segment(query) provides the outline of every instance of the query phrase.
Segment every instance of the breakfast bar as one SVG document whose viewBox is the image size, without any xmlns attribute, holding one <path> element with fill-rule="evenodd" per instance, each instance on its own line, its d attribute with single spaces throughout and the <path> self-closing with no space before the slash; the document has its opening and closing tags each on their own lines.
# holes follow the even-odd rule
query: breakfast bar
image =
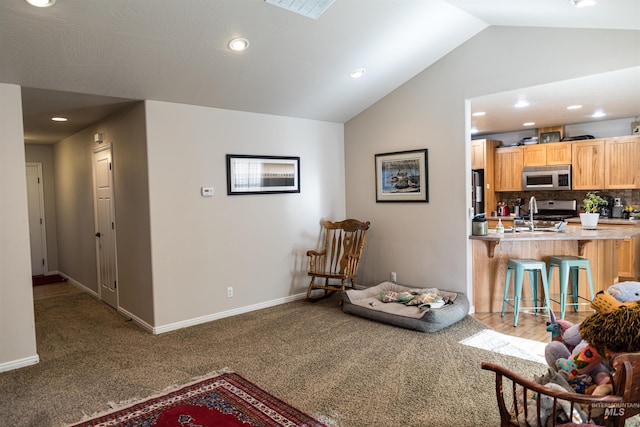
<svg viewBox="0 0 640 427">
<path fill-rule="evenodd" d="M 548 262 L 551 256 L 574 255 L 586 258 L 590 261 L 595 292 L 603 290 L 617 282 L 618 274 L 618 265 L 617 250 L 623 240 L 640 236 L 640 227 L 617 228 L 601 226 L 592 230 L 584 229 L 580 226 L 567 226 L 562 232 L 546 231 L 528 231 L 505 233 L 492 233 L 482 236 L 473 235 L 469 237 L 472 241 L 473 259 L 473 283 L 475 311 L 479 313 L 492 313 L 501 311 L 505 282 L 506 266 L 509 258 L 530 258 Z M 579 295 L 588 295 L 586 279 L 581 272 Z M 558 279 L 556 274 L 550 285 L 551 293 L 558 293 Z M 528 286 L 524 286 L 523 296 L 528 297 Z"/>
</svg>

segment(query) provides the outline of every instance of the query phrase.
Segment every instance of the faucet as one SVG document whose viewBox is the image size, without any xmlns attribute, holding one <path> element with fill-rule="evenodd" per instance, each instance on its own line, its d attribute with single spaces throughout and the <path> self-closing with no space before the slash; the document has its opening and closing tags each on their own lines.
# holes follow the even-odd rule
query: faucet
<svg viewBox="0 0 640 427">
<path fill-rule="evenodd" d="M 533 217 L 534 213 L 538 213 L 537 203 L 535 197 L 536 196 L 532 196 L 529 202 L 529 210 L 530 222 L 530 226 L 532 233 L 534 230 L 534 219 Z"/>
</svg>

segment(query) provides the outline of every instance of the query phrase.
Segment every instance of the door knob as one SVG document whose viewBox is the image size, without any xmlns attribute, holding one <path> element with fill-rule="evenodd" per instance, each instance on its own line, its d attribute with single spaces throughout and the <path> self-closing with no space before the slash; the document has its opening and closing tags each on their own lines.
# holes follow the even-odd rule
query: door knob
<svg viewBox="0 0 640 427">
<path fill-rule="evenodd" d="M 101 237 L 101 233 L 99 232 L 98 231 L 95 235 L 95 237 Z"/>
</svg>

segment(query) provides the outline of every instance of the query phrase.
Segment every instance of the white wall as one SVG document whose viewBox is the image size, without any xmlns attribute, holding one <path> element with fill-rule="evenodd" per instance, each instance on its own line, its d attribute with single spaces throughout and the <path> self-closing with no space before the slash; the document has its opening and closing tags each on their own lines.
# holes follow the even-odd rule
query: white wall
<svg viewBox="0 0 640 427">
<path fill-rule="evenodd" d="M 48 272 L 58 272 L 58 257 L 57 240 L 55 180 L 54 173 L 53 150 L 53 145 L 26 144 L 25 149 L 25 157 L 27 162 L 42 163 L 43 185 L 43 192 L 45 216 L 45 222 L 47 245 L 47 256 Z"/>
<path fill-rule="evenodd" d="M 36 352 L 35 329 L 31 275 L 25 159 L 22 119 L 21 95 L 19 86 L 0 83 L 0 160 L 0 273 L 0 339 L 0 372 L 39 362 Z"/>
<path fill-rule="evenodd" d="M 467 212 L 470 205 L 470 163 L 467 100 L 483 95 L 640 65 L 640 31 L 577 30 L 545 28 L 490 27 L 414 78 L 345 125 L 347 215 L 371 220 L 372 226 L 365 262 L 364 278 L 370 285 L 388 279 L 390 271 L 398 272 L 398 282 L 413 285 L 427 285 L 471 293 L 471 251 L 469 242 L 470 222 Z M 426 204 L 375 203 L 374 154 L 412 149 L 427 148 L 429 152 L 429 178 L 430 202 Z"/>
<path fill-rule="evenodd" d="M 154 308 L 156 329 L 161 331 L 254 305 L 303 293 L 308 285 L 305 250 L 315 248 L 322 219 L 343 219 L 345 214 L 343 125 L 339 124 L 152 101 L 146 101 Z M 301 193 L 227 196 L 226 188 L 226 154 L 299 156 L 301 169 Z M 201 186 L 214 186 L 215 196 L 207 198 L 200 195 Z M 234 289 L 234 298 L 227 298 L 225 289 L 231 285 Z"/>
<path fill-rule="evenodd" d="M 97 273 L 92 164 L 93 160 L 93 150 L 105 144 L 111 144 L 114 181 L 118 277 L 119 309 L 143 323 L 152 324 L 153 318 L 149 210 L 144 103 L 138 103 L 55 144 L 54 150 L 57 203 L 59 260 L 60 271 L 95 294 L 99 294 Z M 104 144 L 95 144 L 93 136 L 99 132 L 103 134 Z"/>
</svg>

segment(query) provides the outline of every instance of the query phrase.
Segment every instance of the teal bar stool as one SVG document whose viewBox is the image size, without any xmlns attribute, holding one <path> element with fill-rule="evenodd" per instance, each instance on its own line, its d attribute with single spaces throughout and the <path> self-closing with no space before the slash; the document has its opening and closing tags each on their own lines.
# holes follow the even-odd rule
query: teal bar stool
<svg viewBox="0 0 640 427">
<path fill-rule="evenodd" d="M 520 308 L 530 308 L 534 309 L 536 316 L 538 309 L 548 309 L 550 306 L 549 287 L 547 279 L 546 266 L 545 262 L 533 259 L 508 259 L 507 267 L 502 311 L 500 316 L 504 317 L 506 306 L 511 305 L 514 309 L 514 327 L 518 326 L 517 325 Z M 522 298 L 522 289 L 525 270 L 529 272 L 529 279 L 531 290 L 532 298 Z M 541 276 L 542 280 L 546 306 L 538 306 L 538 274 Z M 514 297 L 510 299 L 509 292 L 512 271 L 514 272 Z M 521 300 L 530 300 L 534 302 L 534 307 L 520 307 Z"/>
<path fill-rule="evenodd" d="M 554 267 L 559 267 L 559 301 L 552 300 L 560 304 L 560 318 L 565 319 L 566 305 L 573 305 L 576 312 L 578 311 L 578 306 L 590 304 L 595 296 L 589 260 L 578 256 L 556 256 L 550 258 L 548 282 L 551 283 L 552 275 Z M 579 274 L 580 270 L 585 270 L 587 277 L 591 299 L 589 299 L 579 296 L 578 288 Z M 569 278 L 573 287 L 571 289 L 572 303 L 566 303 Z M 588 302 L 579 303 L 580 299 Z"/>
</svg>

